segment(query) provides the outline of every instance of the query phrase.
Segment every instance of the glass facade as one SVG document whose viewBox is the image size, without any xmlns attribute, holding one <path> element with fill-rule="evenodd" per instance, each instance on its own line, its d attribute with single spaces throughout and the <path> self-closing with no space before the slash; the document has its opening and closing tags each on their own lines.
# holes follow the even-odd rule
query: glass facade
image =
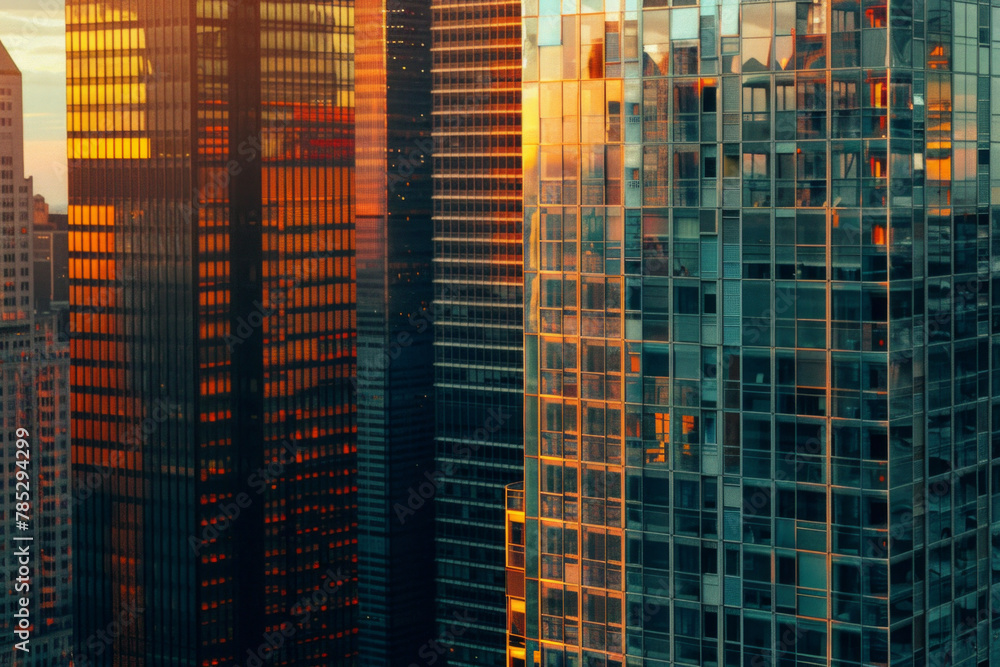
<svg viewBox="0 0 1000 667">
<path fill-rule="evenodd" d="M 433 498 L 438 477 L 434 467 L 433 359 L 432 340 L 431 101 L 430 0 L 359 0 L 357 7 L 357 161 L 358 423 L 359 550 L 360 602 L 360 665 L 406 665 L 423 660 L 420 648 L 436 636 L 431 606 L 434 596 Z"/>
<path fill-rule="evenodd" d="M 524 624 L 508 634 L 508 664 L 558 666 L 987 664 L 999 660 L 1000 516 L 997 509 L 997 344 L 996 236 L 1000 231 L 1000 129 L 1000 78 L 993 76 L 1000 10 L 987 3 L 850 1 L 527 0 L 524 11 L 525 339 Z"/>
<path fill-rule="evenodd" d="M 522 478 L 523 280 L 520 138 L 520 78 L 521 72 L 520 1 L 498 0 L 472 4 L 450 0 L 432 1 L 433 22 L 434 214 L 434 346 L 437 435 L 437 470 L 443 473 L 443 483 L 436 497 L 437 613 L 440 634 L 451 632 L 446 659 L 449 665 L 498 665 L 504 661 L 504 579 L 503 486 Z M 464 622 L 456 628 L 456 613 Z"/>
<path fill-rule="evenodd" d="M 96 664 L 218 665 L 264 656 L 273 665 L 349 664 L 357 652 L 355 406 L 350 382 L 355 370 L 353 179 L 353 3 L 248 0 L 165 3 L 148 0 L 102 3 L 67 1 L 70 274 L 77 655 Z M 106 645 L 87 642 L 113 624 L 120 629 Z"/>
</svg>

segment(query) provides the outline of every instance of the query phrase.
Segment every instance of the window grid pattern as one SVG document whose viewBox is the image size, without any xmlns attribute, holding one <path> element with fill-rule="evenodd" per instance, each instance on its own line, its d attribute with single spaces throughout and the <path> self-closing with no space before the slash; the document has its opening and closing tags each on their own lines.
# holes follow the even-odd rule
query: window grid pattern
<svg viewBox="0 0 1000 667">
<path fill-rule="evenodd" d="M 991 342 L 992 237 L 996 232 L 992 93 L 997 90 L 987 62 L 995 10 L 985 4 L 942 2 L 918 7 L 825 0 L 806 2 L 552 2 L 526 2 L 524 19 L 525 363 L 525 649 L 509 645 L 509 665 L 920 664 L 947 660 L 970 665 L 989 659 L 996 573 L 985 564 L 991 538 L 993 476 Z"/>
<path fill-rule="evenodd" d="M 505 610 L 504 571 L 503 486 L 522 477 L 522 326 L 523 314 L 520 179 L 520 3 L 503 0 L 472 4 L 442 0 L 432 3 L 433 27 L 435 385 L 437 422 L 436 452 L 438 469 L 453 471 L 436 496 L 437 620 L 442 633 L 455 624 L 456 614 L 474 614 L 474 620 L 457 636 L 448 656 L 448 665 L 485 665 L 503 663 Z"/>
<path fill-rule="evenodd" d="M 80 642 L 116 622 L 121 629 L 98 656 L 76 647 L 95 664 L 227 665 L 258 649 L 266 633 L 280 632 L 309 606 L 312 620 L 268 657 L 274 665 L 323 664 L 351 659 L 357 652 L 355 412 L 351 383 L 354 367 L 352 7 L 350 3 L 254 2 L 155 3 L 141 0 L 112 6 L 73 1 L 67 4 L 67 82 L 71 188 L 69 197 L 74 473 L 76 482 L 77 636 Z M 325 605 L 309 602 L 322 593 Z"/>
</svg>

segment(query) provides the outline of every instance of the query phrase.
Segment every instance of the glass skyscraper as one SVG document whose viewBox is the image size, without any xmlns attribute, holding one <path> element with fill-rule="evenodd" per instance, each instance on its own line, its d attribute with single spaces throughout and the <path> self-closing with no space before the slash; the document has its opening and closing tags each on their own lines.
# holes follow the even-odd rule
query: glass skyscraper
<svg viewBox="0 0 1000 667">
<path fill-rule="evenodd" d="M 353 3 L 239 0 L 95 2 L 68 0 L 67 13 L 70 250 L 76 660 L 103 665 L 350 664 L 357 652 L 355 409 L 351 382 L 355 369 L 353 181 Z"/>
<path fill-rule="evenodd" d="M 1000 509 L 996 459 L 1000 454 L 997 246 L 1000 223 L 1000 77 L 996 76 L 1000 8 L 987 3 L 826 0 L 762 2 L 663 0 L 527 0 L 524 13 L 525 481 L 508 494 L 509 664 L 557 666 L 778 665 L 985 665 L 1000 662 Z"/>
<path fill-rule="evenodd" d="M 358 435 L 360 665 L 405 665 L 422 662 L 421 649 L 436 637 L 433 612 L 434 586 L 433 503 L 438 477 L 434 463 L 433 352 L 432 348 L 431 93 L 430 0 L 358 0 L 357 6 L 357 203 L 356 207 L 357 247 L 358 357 L 357 381 Z"/>
<path fill-rule="evenodd" d="M 521 170 L 520 143 L 521 6 L 519 1 L 498 0 L 476 3 L 436 0 L 433 5 L 434 164 L 434 339 L 437 469 L 444 475 L 436 497 L 437 614 L 440 633 L 450 638 L 446 655 L 448 665 L 495 665 L 503 663 L 505 610 L 504 582 L 503 487 L 522 477 L 523 330 Z"/>
</svg>

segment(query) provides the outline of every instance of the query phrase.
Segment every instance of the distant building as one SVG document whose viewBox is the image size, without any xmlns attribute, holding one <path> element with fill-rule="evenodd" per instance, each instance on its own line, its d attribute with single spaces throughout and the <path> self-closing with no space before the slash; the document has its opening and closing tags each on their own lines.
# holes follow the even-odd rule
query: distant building
<svg viewBox="0 0 1000 667">
<path fill-rule="evenodd" d="M 49 223 L 49 212 L 50 208 L 43 195 L 39 194 L 35 194 L 33 197 L 33 222 L 37 225 L 44 225 Z"/>
<path fill-rule="evenodd" d="M 3 288 L 0 322 L 0 460 L 5 477 L 0 483 L 0 630 L 4 639 L 2 664 L 29 667 L 63 667 L 69 663 L 72 651 L 71 517 L 69 417 L 69 362 L 67 341 L 58 341 L 53 318 L 39 316 L 33 311 L 31 242 L 35 206 L 31 178 L 24 179 L 21 75 L 5 48 L 0 43 L 0 245 Z M 29 600 L 31 627 L 27 653 L 16 649 L 13 623 L 22 598 Z M 29 545 L 28 581 L 17 579 L 22 556 L 14 556 L 15 547 Z M 28 431 L 26 449 L 17 448 L 18 428 Z M 19 526 L 17 512 L 28 517 L 25 529 Z M 27 475 L 23 481 L 16 477 L 21 471 Z M 28 491 L 28 501 L 18 494 Z M 30 537 L 31 541 L 16 541 L 20 537 Z"/>
<path fill-rule="evenodd" d="M 68 308 L 69 291 L 68 234 L 68 216 L 64 214 L 52 214 L 48 212 L 48 206 L 41 195 L 35 195 L 35 213 L 32 246 L 34 293 L 35 309 L 37 313 L 46 313 L 54 310 L 58 311 Z"/>
</svg>

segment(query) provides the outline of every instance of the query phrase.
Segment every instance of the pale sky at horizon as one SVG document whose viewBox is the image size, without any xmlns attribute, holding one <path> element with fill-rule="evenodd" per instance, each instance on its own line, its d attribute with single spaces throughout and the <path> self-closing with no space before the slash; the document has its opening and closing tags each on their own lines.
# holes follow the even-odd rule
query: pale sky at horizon
<svg viewBox="0 0 1000 667">
<path fill-rule="evenodd" d="M 0 39 L 21 71 L 24 93 L 25 175 L 34 177 L 34 193 L 44 195 L 53 212 L 65 212 L 67 203 L 65 76 L 65 17 L 62 0 L 0 0 Z"/>
</svg>

